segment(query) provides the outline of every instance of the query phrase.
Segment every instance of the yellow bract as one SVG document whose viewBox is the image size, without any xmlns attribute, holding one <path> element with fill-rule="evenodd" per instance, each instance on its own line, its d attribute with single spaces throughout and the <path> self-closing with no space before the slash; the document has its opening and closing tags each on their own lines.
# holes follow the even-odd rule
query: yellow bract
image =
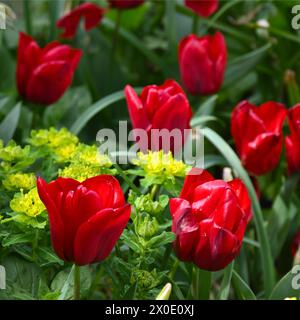
<svg viewBox="0 0 300 320">
<path fill-rule="evenodd" d="M 28 190 L 32 188 L 36 185 L 36 178 L 34 174 L 32 173 L 15 173 L 17 174 L 12 174 L 8 175 L 2 183 L 3 183 L 4 188 L 10 191 L 19 190 L 21 189 Z"/>
<path fill-rule="evenodd" d="M 45 209 L 44 205 L 40 199 L 37 190 L 37 188 L 32 188 L 28 193 L 24 194 L 22 190 L 20 194 L 16 194 L 14 198 L 10 202 L 10 206 L 13 211 L 19 213 L 23 213 L 30 217 L 35 217 L 42 213 Z"/>
</svg>

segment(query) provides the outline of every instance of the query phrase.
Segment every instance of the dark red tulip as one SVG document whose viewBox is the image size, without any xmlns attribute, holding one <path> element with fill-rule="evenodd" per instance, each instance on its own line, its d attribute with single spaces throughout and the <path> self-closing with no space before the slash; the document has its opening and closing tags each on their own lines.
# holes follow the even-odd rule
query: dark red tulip
<svg viewBox="0 0 300 320">
<path fill-rule="evenodd" d="M 276 167 L 280 159 L 282 149 L 283 139 L 282 127 L 286 116 L 286 109 L 282 104 L 274 102 L 267 102 L 258 107 L 251 104 L 247 101 L 243 101 L 236 106 L 232 114 L 231 123 L 231 131 L 236 147 L 238 153 L 245 168 L 253 175 L 262 175 L 268 173 Z"/>
<path fill-rule="evenodd" d="M 47 209 L 49 218 L 52 244 L 55 251 L 60 258 L 66 261 L 73 262 L 78 265 L 84 265 L 102 261 L 109 255 L 122 233 L 130 217 L 131 207 L 125 201 L 123 193 L 118 181 L 114 177 L 107 175 L 101 175 L 86 180 L 80 183 L 75 180 L 67 178 L 60 178 L 47 184 L 42 178 L 38 178 L 37 184 L 39 195 Z"/>
<path fill-rule="evenodd" d="M 300 247 L 300 231 L 298 231 L 295 236 L 292 242 L 291 247 L 291 253 L 293 257 L 295 257 Z"/>
<path fill-rule="evenodd" d="M 194 12 L 200 16 L 207 17 L 213 14 L 213 13 L 217 11 L 218 7 L 218 0 L 185 0 L 185 5 L 189 8 L 193 10 Z"/>
<path fill-rule="evenodd" d="M 123 9 L 128 9 L 136 7 L 144 3 L 144 0 L 109 0 L 109 2 L 112 8 Z"/>
<path fill-rule="evenodd" d="M 198 94 L 205 95 L 212 94 L 218 91 L 222 85 L 227 61 L 227 50 L 225 40 L 223 36 L 219 31 L 214 35 L 208 35 L 203 37 L 199 37 L 193 34 L 186 37 L 179 43 L 179 63 L 181 78 L 184 85 L 191 94 Z"/>
<path fill-rule="evenodd" d="M 64 45 L 57 42 L 52 42 L 42 49 L 38 45 L 31 37 L 21 32 L 20 34 L 18 50 L 17 73 L 17 83 L 19 94 L 29 101 L 40 104 L 48 105 L 57 101 L 64 93 L 71 84 L 75 70 L 80 60 L 82 54 L 81 50 L 71 48 L 70 46 Z"/>
<path fill-rule="evenodd" d="M 86 2 L 80 5 L 65 15 L 57 21 L 57 27 L 65 30 L 61 35 L 61 37 L 66 38 L 73 38 L 75 35 L 79 24 L 81 19 L 84 18 L 84 26 L 86 31 L 90 30 L 97 26 L 103 17 L 106 10 L 102 8 L 95 4 Z"/>
<path fill-rule="evenodd" d="M 185 180 L 184 185 L 179 198 L 174 198 L 170 200 L 170 211 L 172 218 L 172 230 L 176 235 L 174 246 L 178 258 L 183 261 L 189 261 L 195 263 L 199 268 L 211 271 L 216 271 L 225 268 L 239 253 L 247 224 L 252 217 L 251 204 L 246 188 L 241 180 L 237 179 L 227 182 L 220 180 L 215 180 L 207 171 L 193 168 Z"/>
<path fill-rule="evenodd" d="M 300 104 L 298 104 L 293 107 L 293 108 L 289 110 L 288 115 L 288 119 L 289 123 L 290 131 L 291 134 L 285 138 L 286 151 L 286 155 L 288 164 L 289 172 L 291 173 L 300 171 Z"/>
<path fill-rule="evenodd" d="M 162 86 L 152 85 L 145 87 L 139 97 L 132 87 L 127 85 L 125 89 L 125 94 L 132 125 L 134 129 L 143 129 L 147 135 L 148 139 L 147 141 L 139 141 L 139 145 L 142 151 L 150 150 L 155 151 L 162 149 L 166 152 L 170 151 L 175 152 L 179 150 L 184 142 L 185 138 L 185 134 L 184 130 L 190 128 L 190 123 L 192 112 L 188 101 L 184 92 L 177 82 L 170 80 L 166 80 Z M 170 144 L 169 148 L 161 145 L 161 141 L 154 141 L 158 134 L 153 132 L 154 129 L 160 130 L 167 129 L 169 133 L 175 128 L 182 138 L 174 142 L 173 139 L 167 139 Z M 151 130 L 153 134 L 154 139 L 151 139 Z"/>
</svg>

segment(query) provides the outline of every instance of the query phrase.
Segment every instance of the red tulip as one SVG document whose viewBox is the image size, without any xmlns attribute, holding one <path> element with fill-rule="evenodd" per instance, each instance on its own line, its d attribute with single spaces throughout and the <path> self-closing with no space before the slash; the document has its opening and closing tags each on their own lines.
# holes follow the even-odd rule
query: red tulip
<svg viewBox="0 0 300 320">
<path fill-rule="evenodd" d="M 128 9 L 136 7 L 144 3 L 144 0 L 109 0 L 111 7 L 121 9 Z"/>
<path fill-rule="evenodd" d="M 152 85 L 145 87 L 139 97 L 131 86 L 127 85 L 125 89 L 125 93 L 130 117 L 134 129 L 143 129 L 147 135 L 148 139 L 147 141 L 139 141 L 139 145 L 143 152 L 149 150 L 155 151 L 162 149 L 166 152 L 170 151 L 175 152 L 181 148 L 184 142 L 185 136 L 184 130 L 190 128 L 190 121 L 192 113 L 189 103 L 184 92 L 177 82 L 168 79 L 162 86 Z M 170 144 L 169 148 L 166 146 L 162 146 L 161 141 L 154 141 L 157 136 L 153 129 L 161 130 L 166 128 L 170 133 L 174 128 L 178 131 L 181 137 L 180 140 L 174 142 L 172 139 L 167 139 Z M 153 136 L 151 139 L 151 132 L 152 131 Z"/>
<path fill-rule="evenodd" d="M 291 251 L 292 257 L 295 257 L 300 247 L 300 231 L 298 231 L 295 236 L 292 242 L 291 247 Z"/>
<path fill-rule="evenodd" d="M 238 152 L 245 168 L 251 173 L 255 175 L 263 175 L 274 169 L 277 165 L 280 159 L 282 149 L 283 139 L 282 127 L 286 116 L 286 109 L 282 104 L 274 102 L 268 102 L 258 107 L 255 106 L 246 101 L 243 101 L 236 106 L 232 114 L 231 123 L 231 132 Z"/>
<path fill-rule="evenodd" d="M 62 45 L 57 42 L 50 42 L 45 48 L 41 49 L 31 37 L 21 32 L 20 35 L 18 50 L 17 73 L 17 83 L 19 94 L 27 100 L 35 103 L 48 105 L 57 101 L 64 93 L 71 84 L 75 70 L 80 60 L 82 52 L 78 49 L 74 49 L 66 45 Z"/>
<path fill-rule="evenodd" d="M 287 159 L 289 171 L 291 173 L 300 171 L 300 104 L 298 104 L 293 107 L 293 108 L 289 110 L 288 115 L 289 125 L 291 134 L 285 138 L 286 152 Z"/>
<path fill-rule="evenodd" d="M 101 175 L 86 180 L 80 183 L 75 180 L 67 178 L 60 178 L 47 184 L 42 178 L 38 178 L 37 184 L 39 195 L 47 209 L 49 218 L 52 244 L 55 251 L 60 258 L 66 261 L 73 262 L 78 265 L 84 265 L 102 261 L 109 255 L 122 233 L 130 217 L 131 207 L 125 201 L 123 193 L 118 181 L 114 177 L 107 175 Z"/>
<path fill-rule="evenodd" d="M 103 17 L 106 10 L 102 8 L 95 4 L 86 2 L 80 5 L 57 21 L 57 27 L 65 30 L 61 35 L 61 37 L 66 38 L 73 38 L 75 35 L 79 24 L 82 17 L 84 20 L 85 25 L 85 30 L 88 31 L 96 27 Z"/>
<path fill-rule="evenodd" d="M 200 94 L 205 95 L 217 92 L 220 88 L 223 82 L 227 59 L 227 52 L 225 40 L 223 36 L 219 31 L 216 34 L 211 36 L 197 37 L 196 35 L 192 34 L 184 38 L 179 45 L 179 64 L 182 81 L 187 89 L 192 94 Z"/>
<path fill-rule="evenodd" d="M 241 180 L 237 179 L 227 182 L 220 180 L 215 180 L 207 171 L 193 168 L 185 180 L 184 185 L 179 198 L 174 198 L 170 200 L 170 211 L 172 218 L 172 230 L 176 235 L 174 246 L 178 258 L 183 261 L 190 261 L 196 264 L 199 268 L 211 271 L 216 271 L 225 268 L 238 254 L 240 250 L 245 230 L 248 222 L 252 218 L 251 203 L 246 188 Z"/>
<path fill-rule="evenodd" d="M 191 9 L 200 16 L 207 17 L 213 14 L 218 8 L 218 0 L 185 0 L 185 5 Z"/>
</svg>

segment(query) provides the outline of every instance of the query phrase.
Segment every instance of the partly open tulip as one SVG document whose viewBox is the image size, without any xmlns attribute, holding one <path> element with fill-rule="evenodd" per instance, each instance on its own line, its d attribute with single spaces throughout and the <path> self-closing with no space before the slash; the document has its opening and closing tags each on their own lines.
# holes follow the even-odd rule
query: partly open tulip
<svg viewBox="0 0 300 320">
<path fill-rule="evenodd" d="M 237 179 L 227 182 L 220 180 L 215 180 L 207 171 L 194 168 L 187 176 L 179 198 L 174 198 L 170 200 L 170 211 L 172 218 L 172 230 L 176 236 L 174 247 L 178 258 L 183 261 L 190 261 L 196 264 L 199 268 L 211 271 L 216 271 L 225 268 L 238 254 L 240 250 L 245 230 L 248 222 L 252 218 L 251 203 L 246 188 L 241 180 Z"/>
<path fill-rule="evenodd" d="M 54 103 L 60 98 L 71 84 L 75 70 L 80 60 L 82 54 L 81 50 L 74 49 L 67 45 L 63 45 L 57 42 L 52 42 L 42 49 L 38 45 L 31 37 L 21 32 L 20 35 L 18 50 L 17 73 L 17 83 L 19 94 L 27 100 L 35 103 L 47 105 Z"/>
<path fill-rule="evenodd" d="M 84 25 L 86 32 L 97 26 L 101 20 L 106 10 L 102 8 L 95 4 L 86 2 L 80 5 L 70 12 L 65 15 L 57 21 L 57 27 L 65 30 L 61 35 L 61 37 L 66 38 L 71 38 L 75 36 L 77 29 L 82 17 L 84 20 Z"/>
<path fill-rule="evenodd" d="M 122 233 L 130 217 L 131 207 L 125 201 L 123 193 L 118 181 L 114 177 L 107 175 L 101 175 L 86 180 L 80 183 L 75 180 L 67 178 L 60 178 L 47 184 L 42 178 L 38 178 L 37 184 L 39 195 L 47 209 L 49 217 L 52 244 L 55 251 L 60 258 L 66 261 L 73 262 L 78 265 L 84 265 L 104 260 L 111 252 Z"/>
<path fill-rule="evenodd" d="M 189 129 L 192 112 L 186 96 L 184 92 L 177 82 L 168 79 L 162 86 L 152 85 L 145 87 L 139 97 L 132 87 L 127 85 L 125 89 L 125 93 L 130 117 L 134 129 L 143 129 L 146 135 L 146 139 L 139 140 L 139 146 L 143 152 L 149 150 L 155 151 L 162 149 L 166 152 L 171 151 L 176 153 L 183 145 L 185 138 L 185 129 Z M 157 140 L 158 133 L 153 130 L 163 130 L 164 128 L 167 131 L 165 136 L 169 143 L 169 147 L 162 145 L 158 138 Z M 178 139 L 168 139 L 168 133 L 175 129 Z"/>
<path fill-rule="evenodd" d="M 203 37 L 199 37 L 193 34 L 186 37 L 179 43 L 179 64 L 182 82 L 188 91 L 192 94 L 197 94 L 206 95 L 214 93 L 218 91 L 222 85 L 227 61 L 227 50 L 225 40 L 223 36 L 219 31 L 214 35 L 208 35 Z"/>
<path fill-rule="evenodd" d="M 193 10 L 194 12 L 200 16 L 207 17 L 213 14 L 218 8 L 218 0 L 185 0 L 185 5 L 189 8 Z"/>
<path fill-rule="evenodd" d="M 112 8 L 123 9 L 128 9 L 136 7 L 144 3 L 144 0 L 109 0 L 109 2 Z"/>
<path fill-rule="evenodd" d="M 299 104 L 290 109 L 288 113 L 288 118 L 290 130 L 291 134 L 285 138 L 286 151 L 286 155 L 288 164 L 289 172 L 291 173 L 300 171 L 300 104 Z"/>
<path fill-rule="evenodd" d="M 245 168 L 254 175 L 262 175 L 268 173 L 276 167 L 280 159 L 283 142 L 283 136 L 282 129 L 284 121 L 286 117 L 286 109 L 282 104 L 274 102 L 267 102 L 258 107 L 251 104 L 247 101 L 243 101 L 236 106 L 232 114 L 231 123 L 231 131 L 238 153 Z"/>
</svg>

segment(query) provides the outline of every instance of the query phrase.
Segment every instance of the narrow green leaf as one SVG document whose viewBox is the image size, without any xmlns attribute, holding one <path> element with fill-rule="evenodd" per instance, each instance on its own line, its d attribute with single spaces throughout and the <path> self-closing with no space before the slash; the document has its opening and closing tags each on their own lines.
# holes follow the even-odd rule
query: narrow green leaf
<svg viewBox="0 0 300 320">
<path fill-rule="evenodd" d="M 224 82 L 223 87 L 227 87 L 231 85 L 233 83 L 244 77 L 247 73 L 251 71 L 265 55 L 270 48 L 271 46 L 270 42 L 262 47 L 255 50 L 251 52 L 237 58 L 229 62 L 227 68 L 225 75 L 225 79 Z"/>
<path fill-rule="evenodd" d="M 232 275 L 232 280 L 235 291 L 239 299 L 244 300 L 256 300 L 256 296 L 248 285 L 239 275 L 234 269 Z"/>
<path fill-rule="evenodd" d="M 80 116 L 71 127 L 70 131 L 77 135 L 78 135 L 85 126 L 94 116 L 107 107 L 125 98 L 123 90 L 114 93 L 103 98 L 98 101 L 90 107 L 82 114 Z M 136 88 L 136 92 L 140 92 L 140 88 Z"/>
<path fill-rule="evenodd" d="M 265 290 L 267 297 L 271 292 L 275 283 L 275 278 L 274 267 L 269 240 L 267 234 L 261 209 L 257 197 L 256 192 L 246 170 L 243 167 L 238 157 L 232 149 L 226 142 L 226 141 L 215 132 L 209 128 L 205 128 L 203 131 L 204 135 L 221 153 L 242 180 L 247 188 L 251 199 L 254 215 L 254 220 L 260 245 L 260 253 L 262 264 L 263 271 L 264 285 Z"/>
<path fill-rule="evenodd" d="M 216 117 L 212 116 L 200 116 L 198 117 L 194 117 L 191 121 L 190 125 L 192 126 L 190 127 L 194 127 L 205 124 L 207 122 L 215 121 L 219 121 L 220 120 Z"/>
<path fill-rule="evenodd" d="M 21 103 L 18 103 L 8 114 L 4 119 L 0 125 L 0 139 L 1 139 L 6 143 L 13 138 L 13 136 L 17 127 L 18 122 L 20 117 L 21 107 Z"/>
<path fill-rule="evenodd" d="M 219 290 L 218 296 L 218 300 L 227 300 L 229 295 L 230 288 L 232 275 L 234 264 L 234 260 L 232 263 L 227 266 L 224 272 L 223 278 L 220 289 Z"/>
</svg>

